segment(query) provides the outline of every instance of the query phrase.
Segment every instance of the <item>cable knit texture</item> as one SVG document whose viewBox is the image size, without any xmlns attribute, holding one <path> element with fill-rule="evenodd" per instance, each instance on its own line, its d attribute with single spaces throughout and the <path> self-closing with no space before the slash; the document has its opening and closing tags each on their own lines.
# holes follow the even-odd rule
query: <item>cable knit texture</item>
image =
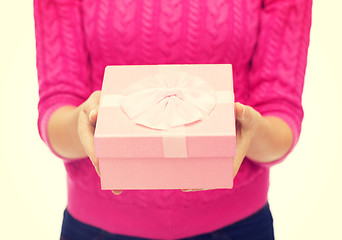
<svg viewBox="0 0 342 240">
<path fill-rule="evenodd" d="M 277 116 L 286 121 L 293 131 L 294 137 L 293 147 L 298 141 L 303 115 L 301 102 L 311 22 L 311 0 L 49 0 L 34 0 L 35 10 L 37 61 L 40 101 L 38 126 L 42 138 L 51 149 L 47 136 L 47 123 L 52 113 L 58 108 L 65 105 L 80 105 L 93 91 L 101 89 L 104 70 L 107 65 L 156 64 L 233 63 L 235 100 L 252 106 L 262 114 Z M 232 190 L 214 190 L 184 193 L 179 190 L 124 191 L 121 195 L 115 196 L 109 191 L 100 191 L 100 182 L 89 159 L 65 160 L 68 183 L 68 208 L 71 214 L 80 221 L 102 228 L 113 233 L 156 239 L 171 239 L 187 237 L 212 231 L 242 219 L 257 211 L 266 203 L 269 180 L 269 167 L 283 160 L 285 156 L 270 164 L 258 164 L 249 159 L 245 159 L 237 176 Z"/>
</svg>

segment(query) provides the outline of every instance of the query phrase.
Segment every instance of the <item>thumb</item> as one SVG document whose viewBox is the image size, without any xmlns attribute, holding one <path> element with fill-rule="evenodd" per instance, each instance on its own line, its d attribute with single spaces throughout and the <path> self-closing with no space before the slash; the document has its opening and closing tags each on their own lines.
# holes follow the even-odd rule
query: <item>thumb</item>
<svg viewBox="0 0 342 240">
<path fill-rule="evenodd" d="M 236 102 L 235 105 L 235 113 L 236 119 L 241 122 L 242 122 L 246 121 L 247 117 L 246 114 L 247 116 L 247 106 L 244 105 L 238 102 Z"/>
<path fill-rule="evenodd" d="M 89 116 L 89 120 L 93 125 L 96 124 L 97 120 L 98 113 L 98 109 L 96 108 L 94 108 L 90 111 Z"/>
</svg>

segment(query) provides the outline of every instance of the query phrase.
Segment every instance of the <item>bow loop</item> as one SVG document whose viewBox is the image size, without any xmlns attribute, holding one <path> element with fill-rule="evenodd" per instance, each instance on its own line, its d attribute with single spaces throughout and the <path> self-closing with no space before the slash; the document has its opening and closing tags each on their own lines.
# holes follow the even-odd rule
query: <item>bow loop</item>
<svg viewBox="0 0 342 240">
<path fill-rule="evenodd" d="M 188 124 L 200 120 L 203 116 L 208 114 L 212 111 L 216 104 L 216 95 L 212 88 L 208 83 L 197 76 L 182 72 L 165 75 L 160 74 L 148 77 L 134 84 L 124 91 L 124 95 L 120 101 L 121 107 L 128 117 L 137 123 L 153 129 L 166 130 L 170 128 Z"/>
</svg>

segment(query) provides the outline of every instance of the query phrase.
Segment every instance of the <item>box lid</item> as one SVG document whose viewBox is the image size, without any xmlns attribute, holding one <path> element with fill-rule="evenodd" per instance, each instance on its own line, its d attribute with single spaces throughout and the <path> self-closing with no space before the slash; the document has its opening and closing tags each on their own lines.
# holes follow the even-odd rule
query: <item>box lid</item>
<svg viewBox="0 0 342 240">
<path fill-rule="evenodd" d="M 230 64 L 196 64 L 192 65 L 145 65 L 111 66 L 106 67 L 102 89 L 99 111 L 95 133 L 95 150 L 97 158 L 157 158 L 166 157 L 170 158 L 191 157 L 231 157 L 235 155 L 235 125 L 232 68 Z M 168 76 L 177 74 L 178 73 L 187 74 L 187 77 L 197 78 L 203 80 L 211 85 L 215 94 L 217 97 L 215 106 L 208 114 L 204 114 L 201 119 L 187 124 L 169 128 L 164 130 L 156 129 L 136 123 L 134 119 L 130 119 L 121 105 L 119 100 L 125 93 L 129 89 L 142 79 L 154 78 L 154 76 Z M 160 114 L 155 114 L 157 119 Z"/>
</svg>

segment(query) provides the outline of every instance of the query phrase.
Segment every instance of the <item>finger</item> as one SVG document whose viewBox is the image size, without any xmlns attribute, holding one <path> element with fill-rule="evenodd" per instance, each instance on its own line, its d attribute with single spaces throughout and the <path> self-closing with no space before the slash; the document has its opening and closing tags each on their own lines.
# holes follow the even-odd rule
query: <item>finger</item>
<svg viewBox="0 0 342 240">
<path fill-rule="evenodd" d="M 182 192 L 190 192 L 194 191 L 194 189 L 181 189 Z"/>
<path fill-rule="evenodd" d="M 180 189 L 184 192 L 190 192 L 201 191 L 212 190 L 214 189 L 208 189 L 210 188 L 206 189 Z"/>
<path fill-rule="evenodd" d="M 112 193 L 116 195 L 118 195 L 122 193 L 122 190 L 112 190 Z"/>
</svg>

